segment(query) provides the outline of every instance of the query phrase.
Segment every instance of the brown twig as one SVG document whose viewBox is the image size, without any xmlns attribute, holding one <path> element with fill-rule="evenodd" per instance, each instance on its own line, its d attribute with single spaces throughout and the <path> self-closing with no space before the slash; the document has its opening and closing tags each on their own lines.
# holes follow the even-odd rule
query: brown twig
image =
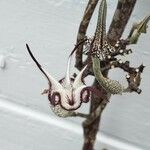
<svg viewBox="0 0 150 150">
<path fill-rule="evenodd" d="M 109 93 L 105 93 L 105 90 L 95 81 L 93 84 L 93 86 L 97 87 L 99 90 L 103 90 L 105 94 L 103 97 L 98 97 L 95 95 L 92 96 L 92 99 L 90 107 L 90 111 L 89 115 L 93 114 L 93 112 L 100 108 L 98 112 L 96 112 L 96 117 L 93 118 L 95 119 L 90 119 L 93 121 L 86 120 L 88 123 L 89 124 L 83 123 L 84 137 L 84 139 L 83 150 L 94 150 L 94 145 L 96 138 L 97 133 L 99 129 L 100 122 L 102 113 L 107 104 L 110 97 L 110 95 Z M 113 18 L 112 22 L 110 26 L 109 31 L 107 36 L 110 43 L 115 44 L 117 40 L 121 37 L 127 23 L 134 8 L 136 1 L 136 0 L 131 1 L 127 0 L 126 1 L 122 0 L 118 0 L 118 5 Z M 80 51 L 80 52 L 77 53 L 76 58 L 76 65 L 80 70 L 80 66 L 81 67 L 83 66 L 79 64 L 81 63 L 82 64 L 82 47 Z M 108 70 L 110 69 L 108 69 L 102 72 L 104 76 L 107 76 L 108 74 Z M 82 32 L 81 33 L 82 35 Z M 85 32 L 84 33 L 85 35 Z"/>
<path fill-rule="evenodd" d="M 105 107 L 108 102 L 107 98 L 111 97 L 110 96 L 109 94 L 107 95 L 104 90 L 105 89 L 102 89 L 97 81 L 95 79 L 95 82 L 93 84 L 96 88 L 101 89 L 103 90 L 104 96 L 100 97 L 95 96 L 97 95 L 92 95 L 92 99 L 90 107 L 90 114 L 88 114 L 92 117 L 86 118 L 88 119 L 83 122 L 84 135 L 84 139 L 83 150 L 93 150 L 94 148 L 94 144 L 96 139 L 97 131 L 98 133 L 101 117 L 101 115 Z"/>
<path fill-rule="evenodd" d="M 108 37 L 107 35 L 109 42 L 110 40 L 112 44 L 115 44 L 116 41 L 121 38 L 122 35 L 129 19 L 130 19 L 131 14 L 133 10 L 137 0 L 118 0 L 117 8 L 116 9 L 114 14 L 113 19 L 110 26 L 108 33 Z"/>
<path fill-rule="evenodd" d="M 124 63 L 120 60 L 115 60 L 117 61 L 113 61 L 109 64 L 108 64 L 107 68 L 111 68 L 110 69 L 113 67 L 114 68 L 119 68 L 125 71 L 126 72 L 128 72 L 128 75 L 126 77 L 128 84 L 128 86 L 125 92 L 137 92 L 139 94 L 141 93 L 141 89 L 139 89 L 139 87 L 141 80 L 141 73 L 142 73 L 145 66 L 144 67 L 142 63 L 139 67 L 136 68 L 132 67 L 130 67 L 129 61 L 124 62 Z"/>
<path fill-rule="evenodd" d="M 92 16 L 96 6 L 98 2 L 98 0 L 89 0 L 88 4 L 87 5 L 86 9 L 84 13 L 84 15 L 80 24 L 77 36 L 77 40 L 76 43 L 78 43 L 84 39 L 85 38 L 87 29 Z M 78 48 L 76 52 L 76 58 L 75 67 L 80 70 L 82 69 L 83 65 L 82 56 L 83 48 L 83 44 L 81 44 Z"/>
</svg>

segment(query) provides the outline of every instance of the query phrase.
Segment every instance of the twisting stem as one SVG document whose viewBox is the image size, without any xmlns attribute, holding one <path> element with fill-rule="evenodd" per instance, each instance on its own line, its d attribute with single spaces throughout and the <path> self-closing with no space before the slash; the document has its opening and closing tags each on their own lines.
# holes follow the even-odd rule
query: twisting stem
<svg viewBox="0 0 150 150">
<path fill-rule="evenodd" d="M 116 41 L 121 38 L 121 37 L 123 33 L 127 23 L 130 17 L 135 5 L 137 0 L 118 0 L 117 8 L 116 9 L 114 14 L 113 19 L 110 25 L 110 26 L 108 33 L 108 37 L 107 35 L 109 42 L 110 40 L 112 44 L 115 44 Z"/>
<path fill-rule="evenodd" d="M 102 113 L 104 109 L 107 105 L 110 95 L 109 94 L 105 92 L 103 88 L 99 86 L 99 85 L 96 80 L 93 84 L 97 89 L 104 92 L 104 96 L 102 97 L 96 97 L 96 95 L 93 95 L 92 98 L 90 107 L 90 111 L 89 116 L 98 108 L 101 108 L 99 112 L 96 114 L 96 118 L 93 119 L 89 118 L 93 121 L 90 121 L 87 119 L 88 124 L 84 123 L 83 122 L 84 138 L 83 150 L 94 150 L 94 146 L 96 138 L 97 133 L 99 129 L 100 122 Z M 107 36 L 110 43 L 113 44 L 121 37 L 128 21 L 133 10 L 136 2 L 136 0 L 129 0 L 123 1 L 125 0 L 119 0 L 118 3 L 117 9 L 116 10 L 111 24 Z M 79 52 L 77 50 L 76 61 L 76 67 L 80 69 L 80 67 L 82 68 L 82 47 Z M 87 25 L 85 30 L 84 27 L 84 25 L 82 29 L 82 30 L 79 29 L 79 34 L 77 35 L 84 35 L 83 37 L 78 39 L 80 40 L 80 39 L 84 38 L 84 37 L 86 32 L 84 32 L 84 34 L 82 34 L 81 30 L 86 31 Z M 102 72 L 105 77 L 107 77 L 109 69 Z M 83 19 L 81 23 L 84 21 Z M 81 66 L 80 64 L 81 62 Z"/>
<path fill-rule="evenodd" d="M 89 0 L 88 4 L 87 5 L 86 9 L 84 13 L 84 15 L 80 24 L 77 36 L 77 40 L 76 43 L 78 43 L 84 39 L 86 34 L 87 29 L 93 13 L 98 2 L 98 0 Z M 79 46 L 76 52 L 76 60 L 75 67 L 80 70 L 82 69 L 83 65 L 82 56 L 83 48 L 83 44 Z"/>
<path fill-rule="evenodd" d="M 95 95 L 92 96 L 92 99 L 90 109 L 90 117 L 86 119 L 83 123 L 84 135 L 84 141 L 83 150 L 94 150 L 94 146 L 96 139 L 97 131 L 98 133 L 101 117 L 101 115 L 105 107 L 108 102 L 108 100 L 106 99 L 110 97 L 110 95 L 107 95 L 105 92 L 100 86 L 98 82 L 95 79 L 95 82 L 93 84 L 96 88 L 101 89 L 103 90 L 104 96 L 100 97 L 98 97 Z M 107 96 L 107 98 L 105 97 Z"/>
</svg>

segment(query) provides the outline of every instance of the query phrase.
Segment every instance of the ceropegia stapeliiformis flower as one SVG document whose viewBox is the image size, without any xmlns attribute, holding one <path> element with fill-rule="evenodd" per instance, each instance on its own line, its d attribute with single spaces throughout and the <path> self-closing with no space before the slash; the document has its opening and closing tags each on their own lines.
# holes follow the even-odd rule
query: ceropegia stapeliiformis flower
<svg viewBox="0 0 150 150">
<path fill-rule="evenodd" d="M 86 103 L 89 101 L 90 97 L 90 88 L 86 86 L 82 80 L 82 76 L 87 66 L 84 67 L 75 78 L 74 80 L 71 80 L 70 75 L 70 67 L 71 57 L 74 52 L 76 48 L 74 48 L 74 49 L 70 55 L 68 60 L 67 69 L 66 73 L 65 78 L 60 81 L 58 81 L 47 72 L 38 62 L 35 58 L 30 49 L 28 45 L 26 44 L 27 49 L 31 57 L 36 64 L 37 66 L 45 76 L 47 78 L 49 85 L 49 89 L 43 92 L 48 94 L 48 98 L 50 102 L 51 107 L 54 113 L 58 116 L 62 117 L 66 117 L 71 116 L 74 111 L 80 107 L 82 103 Z"/>
</svg>

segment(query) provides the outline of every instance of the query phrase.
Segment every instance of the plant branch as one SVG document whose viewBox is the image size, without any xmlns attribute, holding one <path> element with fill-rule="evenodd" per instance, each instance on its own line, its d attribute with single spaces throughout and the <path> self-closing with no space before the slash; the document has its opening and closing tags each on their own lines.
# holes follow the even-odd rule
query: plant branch
<svg viewBox="0 0 150 150">
<path fill-rule="evenodd" d="M 123 33 L 128 21 L 130 18 L 131 14 L 133 10 L 137 0 L 118 0 L 117 8 L 116 8 L 113 18 L 112 22 L 111 22 L 107 37 L 109 41 L 113 44 L 115 44 L 118 39 L 120 39 Z"/>
<path fill-rule="evenodd" d="M 103 87 L 100 87 L 99 83 L 95 80 L 93 84 L 96 87 L 94 88 L 102 89 L 103 95 L 102 97 L 97 97 L 96 95 L 92 95 L 92 98 L 90 108 L 90 112 L 89 116 L 90 115 L 83 123 L 84 135 L 84 139 L 83 150 L 93 150 L 94 148 L 94 146 L 96 138 L 97 132 L 98 132 L 100 123 L 101 115 L 105 107 L 108 102 L 108 100 L 107 99 L 108 98 L 109 100 L 110 95 L 105 93 L 104 89 L 101 88 Z M 107 95 L 107 97 L 106 99 L 106 97 Z"/>
<path fill-rule="evenodd" d="M 78 43 L 84 39 L 85 38 L 87 29 L 92 16 L 96 6 L 98 2 L 98 0 L 89 0 L 88 4 L 87 5 L 86 9 L 84 13 L 84 15 L 80 24 L 77 36 L 77 40 L 76 43 Z M 75 67 L 80 70 L 83 68 L 82 54 L 83 52 L 83 44 L 81 44 L 78 48 L 76 52 L 76 58 Z"/>
<path fill-rule="evenodd" d="M 92 96 L 91 104 L 90 107 L 90 111 L 89 116 L 94 116 L 91 118 L 86 118 L 88 119 L 84 121 L 83 125 L 84 135 L 84 139 L 83 150 L 94 150 L 94 146 L 96 138 L 97 133 L 99 129 L 101 117 L 103 111 L 107 105 L 108 101 L 109 100 L 111 95 L 104 90 L 98 83 L 96 80 L 93 84 L 93 86 L 94 86 L 101 91 L 103 91 L 104 95 L 102 97 L 98 97 L 95 95 Z M 122 36 L 124 30 L 127 23 L 134 8 L 136 1 L 136 0 L 131 1 L 129 0 L 123 1 L 125 0 L 119 0 L 118 3 L 117 9 L 116 10 L 111 24 L 107 35 L 108 39 L 111 44 L 115 44 L 118 39 Z M 106 70 L 102 71 L 103 74 L 106 78 L 108 74 L 108 72 L 110 68 L 109 68 Z M 80 59 L 75 61 L 79 63 L 75 63 L 77 64 L 82 62 L 82 59 Z M 76 59 L 81 58 L 83 57 L 81 56 L 80 57 L 76 57 Z M 81 50 L 79 54 L 81 55 L 82 52 Z M 93 115 L 94 110 L 96 113 Z M 105 66 L 104 67 L 105 69 Z"/>
</svg>

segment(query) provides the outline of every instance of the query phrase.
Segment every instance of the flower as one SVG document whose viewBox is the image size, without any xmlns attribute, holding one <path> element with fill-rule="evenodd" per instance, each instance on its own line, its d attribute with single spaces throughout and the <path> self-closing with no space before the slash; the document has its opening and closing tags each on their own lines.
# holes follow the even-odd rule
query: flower
<svg viewBox="0 0 150 150">
<path fill-rule="evenodd" d="M 31 57 L 43 74 L 44 74 L 48 81 L 49 85 L 49 89 L 44 91 L 43 93 L 48 93 L 48 98 L 53 109 L 56 107 L 63 110 L 66 114 L 66 111 L 73 111 L 77 109 L 81 106 L 82 103 L 87 103 L 90 99 L 90 88 L 85 85 L 82 79 L 83 73 L 87 67 L 87 66 L 84 67 L 75 78 L 76 79 L 71 79 L 70 76 L 70 72 L 71 56 L 72 54 L 69 56 L 65 78 L 59 81 L 58 81 L 47 72 L 38 62 L 35 58 L 30 49 L 27 43 L 26 45 L 27 49 Z"/>
</svg>

